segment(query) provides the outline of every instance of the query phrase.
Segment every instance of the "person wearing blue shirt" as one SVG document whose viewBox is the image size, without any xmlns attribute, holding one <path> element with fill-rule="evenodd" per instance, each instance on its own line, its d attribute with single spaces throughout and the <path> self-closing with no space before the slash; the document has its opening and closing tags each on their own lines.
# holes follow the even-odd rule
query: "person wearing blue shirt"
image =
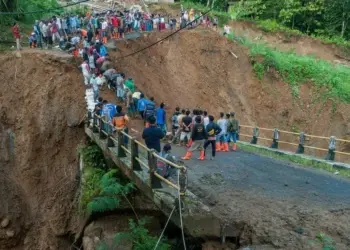
<svg viewBox="0 0 350 250">
<path fill-rule="evenodd" d="M 104 57 L 107 56 L 107 50 L 106 46 L 102 44 L 100 48 L 99 54 L 101 54 L 99 55 Z"/>
<path fill-rule="evenodd" d="M 140 114 L 143 120 L 144 118 L 144 112 L 147 100 L 144 96 L 143 92 L 140 96 L 140 97 L 139 101 L 138 99 L 137 110 Z"/>
<path fill-rule="evenodd" d="M 107 103 L 107 101 L 103 101 L 106 103 L 103 105 L 102 112 L 102 116 L 104 116 L 104 122 L 105 120 L 104 129 L 107 133 L 109 132 L 113 132 L 109 130 L 112 127 L 107 124 L 110 124 L 113 118 L 116 114 L 117 113 L 116 109 L 116 105 L 115 105 L 111 103 Z"/>
<path fill-rule="evenodd" d="M 166 128 L 166 112 L 164 108 L 165 104 L 163 103 L 161 103 L 159 108 L 156 110 L 156 114 L 157 124 L 159 128 L 164 132 L 162 133 L 166 133 L 167 129 Z"/>
<path fill-rule="evenodd" d="M 142 137 L 145 141 L 146 145 L 149 149 L 155 149 L 159 154 L 161 151 L 161 145 L 160 141 L 165 135 L 160 128 L 157 127 L 156 122 L 156 118 L 153 116 L 151 116 L 148 120 L 148 121 L 150 124 L 150 126 L 149 127 L 144 129 L 142 136 Z"/>
</svg>

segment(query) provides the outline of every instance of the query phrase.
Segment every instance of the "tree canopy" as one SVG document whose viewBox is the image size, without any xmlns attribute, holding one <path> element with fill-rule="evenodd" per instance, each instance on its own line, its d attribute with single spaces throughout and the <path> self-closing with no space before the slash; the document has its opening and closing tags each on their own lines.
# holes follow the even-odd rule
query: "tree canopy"
<svg viewBox="0 0 350 250">
<path fill-rule="evenodd" d="M 350 0 L 237 0 L 233 1 L 227 0 L 190 0 L 193 2 L 202 4 L 208 6 L 214 5 L 214 9 L 219 10 L 224 10 L 224 6 L 229 2 L 231 6 L 230 11 L 235 18 L 261 20 L 272 19 L 293 29 L 296 29 L 304 33 L 311 34 L 333 36 L 338 36 L 343 38 L 350 39 L 349 25 L 350 19 Z"/>
</svg>

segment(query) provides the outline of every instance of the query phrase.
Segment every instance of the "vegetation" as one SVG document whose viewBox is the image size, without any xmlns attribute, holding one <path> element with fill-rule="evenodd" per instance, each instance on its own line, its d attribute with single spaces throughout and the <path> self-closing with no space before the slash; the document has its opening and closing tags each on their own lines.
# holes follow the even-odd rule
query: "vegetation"
<svg viewBox="0 0 350 250">
<path fill-rule="evenodd" d="M 132 241 L 134 250 L 146 250 L 153 249 L 155 246 L 158 240 L 158 238 L 150 235 L 148 230 L 144 227 L 150 220 L 150 218 L 146 217 L 143 218 L 136 222 L 135 221 L 131 219 L 129 222 L 129 226 L 130 232 L 118 233 L 115 238 L 115 243 L 119 243 L 123 240 L 127 240 Z M 168 244 L 163 238 L 161 242 L 156 249 L 161 250 L 167 250 L 171 248 L 169 244 Z"/>
<path fill-rule="evenodd" d="M 321 232 L 316 236 L 316 241 L 322 244 L 322 250 L 335 250 L 338 248 L 336 248 L 334 240 L 332 238 Z"/>
<path fill-rule="evenodd" d="M 292 154 L 285 154 L 277 152 L 261 147 L 259 147 L 245 143 L 239 143 L 240 148 L 246 151 L 260 154 L 266 156 L 281 160 L 286 160 L 304 166 L 310 167 L 310 166 L 315 168 L 324 170 L 328 172 L 333 173 L 338 172 L 338 174 L 345 177 L 350 178 L 350 170 L 348 169 L 334 169 L 331 165 L 324 162 L 316 161 L 311 158 L 303 157 L 302 155 Z"/>
<path fill-rule="evenodd" d="M 120 197 L 125 196 L 133 189 L 133 185 L 117 178 L 117 170 L 113 169 L 108 171 L 106 165 L 103 154 L 99 147 L 94 144 L 90 145 L 84 146 L 79 148 L 79 152 L 83 158 L 84 164 L 83 175 L 81 187 L 80 207 L 80 211 L 89 213 L 96 212 L 102 212 L 115 209 L 120 205 Z"/>
<path fill-rule="evenodd" d="M 87 208 L 89 213 L 96 212 L 102 212 L 112 210 L 120 206 L 120 197 L 126 195 L 133 190 L 134 186 L 130 183 L 123 185 L 120 180 L 115 177 L 117 170 L 111 170 L 104 174 L 100 180 L 94 194 L 92 200 L 88 203 Z"/>
<path fill-rule="evenodd" d="M 258 22 L 259 26 L 268 31 L 278 31 L 289 32 L 298 34 L 302 33 L 315 36 L 325 40 L 331 41 L 340 45 L 349 46 L 347 40 L 350 39 L 350 0 L 248 0 L 241 0 L 233 2 L 228 13 L 218 12 L 220 16 L 224 15 L 229 18 L 234 20 L 243 19 L 253 20 Z M 217 11 L 223 11 L 228 0 L 195 0 L 191 0 L 194 4 L 201 5 L 201 9 L 212 7 Z M 188 5 L 188 1 L 183 1 Z"/>
<path fill-rule="evenodd" d="M 64 10 L 60 9 L 57 9 L 49 13 L 41 13 L 25 14 L 27 15 L 21 14 L 22 13 L 40 10 L 57 8 L 59 5 L 56 0 L 48 0 L 44 1 L 40 0 L 2 0 L 0 3 L 0 11 L 9 12 L 18 12 L 19 14 L 15 15 L 0 15 L 0 25 L 5 26 L 12 25 L 13 21 L 17 21 L 25 23 L 33 23 L 34 20 L 39 19 L 44 17 L 42 16 L 48 16 L 61 13 Z"/>
<path fill-rule="evenodd" d="M 326 61 L 317 59 L 310 56 L 304 56 L 298 55 L 294 52 L 282 52 L 259 43 L 253 43 L 241 37 L 235 37 L 234 34 L 230 34 L 229 39 L 235 40 L 250 48 L 250 54 L 253 64 L 253 68 L 258 78 L 262 80 L 266 71 L 272 68 L 278 72 L 283 80 L 290 84 L 293 96 L 298 97 L 299 95 L 299 85 L 310 82 L 320 89 L 323 88 L 323 95 L 325 99 L 338 99 L 343 102 L 350 103 L 350 86 L 348 83 L 350 80 L 350 68 L 343 65 L 334 65 Z"/>
</svg>

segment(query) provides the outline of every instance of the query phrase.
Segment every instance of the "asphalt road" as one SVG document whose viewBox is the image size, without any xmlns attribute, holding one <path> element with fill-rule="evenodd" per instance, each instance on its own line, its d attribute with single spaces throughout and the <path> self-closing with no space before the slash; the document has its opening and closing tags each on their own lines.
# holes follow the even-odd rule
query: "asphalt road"
<svg viewBox="0 0 350 250">
<path fill-rule="evenodd" d="M 280 200 L 287 200 L 294 203 L 327 208 L 344 207 L 349 207 L 350 203 L 350 181 L 346 179 L 325 171 L 309 167 L 303 167 L 287 162 L 243 151 L 225 153 L 219 152 L 215 160 L 210 160 L 200 161 L 196 159 L 200 153 L 196 152 L 190 161 L 185 161 L 188 168 L 188 184 L 191 191 L 197 192 L 199 186 L 202 191 L 210 192 L 214 189 L 218 196 L 222 192 L 230 190 L 237 191 L 241 190 L 252 194 Z M 185 154 L 185 149 L 173 146 L 172 153 L 179 158 Z M 210 147 L 206 155 L 211 153 Z"/>
</svg>

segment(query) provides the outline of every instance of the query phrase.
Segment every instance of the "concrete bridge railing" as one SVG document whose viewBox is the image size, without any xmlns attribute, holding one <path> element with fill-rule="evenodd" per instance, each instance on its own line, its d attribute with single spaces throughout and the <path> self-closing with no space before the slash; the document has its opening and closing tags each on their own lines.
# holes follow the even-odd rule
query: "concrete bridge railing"
<svg viewBox="0 0 350 250">
<path fill-rule="evenodd" d="M 342 156 L 350 160 L 350 152 L 345 152 L 337 149 L 337 142 L 343 144 L 350 144 L 350 140 L 340 139 L 333 136 L 327 137 L 307 134 L 304 132 L 294 132 L 276 129 L 257 127 L 246 125 L 240 125 L 241 130 L 247 131 L 252 129 L 252 135 L 240 132 L 239 135 L 245 138 L 251 138 L 250 143 L 253 144 L 258 144 L 259 140 L 267 141 L 271 143 L 271 148 L 278 149 L 280 144 L 288 145 L 290 149 L 291 148 L 295 147 L 295 153 L 300 154 L 304 154 L 306 149 L 314 150 L 320 152 L 324 152 L 326 160 L 334 161 L 336 155 Z M 325 144 L 326 141 L 328 141 L 328 148 L 317 147 L 309 143 L 311 142 L 315 144 L 317 139 L 319 144 Z M 272 135 L 270 138 L 266 136 L 266 133 L 271 133 Z M 260 131 L 264 132 L 265 136 L 260 136 Z M 283 140 L 281 140 L 281 135 L 283 135 Z"/>
<path fill-rule="evenodd" d="M 102 117 L 97 115 L 92 112 L 88 112 L 85 132 L 89 138 L 97 144 L 102 150 L 106 158 L 113 161 L 118 168 L 147 196 L 151 199 L 158 208 L 166 215 L 170 216 L 172 221 L 180 227 L 182 226 L 188 234 L 194 237 L 212 237 L 220 239 L 224 235 L 228 237 L 236 237 L 240 234 L 239 227 L 232 226 L 228 226 L 211 212 L 211 209 L 206 205 L 195 195 L 191 191 L 187 189 L 187 169 L 182 162 L 176 163 L 171 162 L 158 155 L 155 151 L 148 148 L 142 143 L 135 138 L 121 131 L 113 132 L 111 125 L 105 121 Z M 157 173 L 157 161 L 161 161 L 177 169 L 178 176 L 175 178 L 166 179 Z M 128 138 L 128 143 L 124 140 Z M 172 215 L 175 208 L 176 212 Z"/>
</svg>

